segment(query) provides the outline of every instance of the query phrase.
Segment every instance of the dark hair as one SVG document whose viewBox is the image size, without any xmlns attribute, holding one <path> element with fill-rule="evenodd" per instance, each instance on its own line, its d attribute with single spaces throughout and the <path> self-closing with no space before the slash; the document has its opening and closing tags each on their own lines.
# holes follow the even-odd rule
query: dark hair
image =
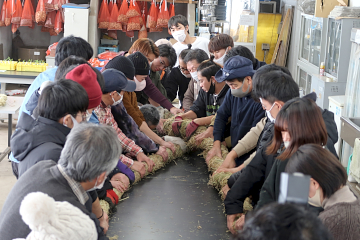
<svg viewBox="0 0 360 240">
<path fill-rule="evenodd" d="M 257 62 L 252 52 L 246 47 L 239 45 L 229 50 L 226 54 L 224 58 L 224 63 L 226 63 L 231 57 L 238 56 L 238 55 L 243 57 L 247 58 L 252 61 L 254 70 L 256 67 Z"/>
<path fill-rule="evenodd" d="M 146 123 L 150 126 L 151 125 L 155 125 L 156 127 L 159 123 L 160 119 L 160 115 L 157 109 L 157 108 L 152 105 L 148 104 L 147 104 L 140 107 L 140 111 L 141 111 L 145 119 Z"/>
<path fill-rule="evenodd" d="M 208 46 L 209 52 L 214 53 L 212 52 L 218 51 L 222 49 L 225 49 L 229 47 L 234 47 L 234 43 L 232 37 L 227 34 L 220 34 L 216 36 L 215 36 L 212 38 L 211 38 Z"/>
<path fill-rule="evenodd" d="M 303 206 L 299 205 L 286 203 L 287 204 L 271 203 L 254 212 L 250 212 L 242 231 L 240 231 L 238 236 L 233 239 L 240 240 L 314 240 L 332 240 L 333 238 L 329 231 L 318 217 L 312 212 L 308 210 Z"/>
<path fill-rule="evenodd" d="M 55 77 L 55 81 L 57 81 L 57 79 L 61 79 L 64 78 L 65 75 L 64 74 L 68 68 L 72 65 L 76 65 L 75 66 L 87 63 L 89 63 L 82 57 L 71 55 L 62 61 L 59 65 L 57 71 L 56 69 Z"/>
<path fill-rule="evenodd" d="M 130 54 L 132 54 L 137 51 L 140 52 L 147 57 L 149 54 L 153 54 L 156 56 L 154 57 L 159 57 L 159 49 L 151 39 L 147 38 L 142 38 L 137 40 L 136 40 L 130 48 L 128 52 Z"/>
<path fill-rule="evenodd" d="M 188 61 L 196 60 L 199 64 L 206 60 L 210 59 L 209 58 L 208 54 L 203 50 L 201 49 L 194 49 L 190 51 L 189 51 L 186 56 L 184 60 L 185 63 L 190 62 Z"/>
<path fill-rule="evenodd" d="M 86 60 L 88 61 L 93 55 L 93 50 L 91 46 L 88 42 L 83 39 L 79 37 L 75 37 L 71 35 L 72 36 L 65 37 L 61 39 L 56 47 L 55 60 L 55 66 L 59 66 L 61 62 L 71 55 L 82 57 Z"/>
<path fill-rule="evenodd" d="M 311 176 L 314 180 L 318 182 L 324 194 L 324 198 L 328 198 L 332 195 L 343 186 L 346 185 L 347 179 L 347 174 L 344 168 L 336 157 L 329 150 L 325 149 L 319 145 L 313 144 L 307 144 L 301 146 L 292 156 L 288 162 L 285 171 L 289 173 L 299 172 Z"/>
<path fill-rule="evenodd" d="M 215 75 L 221 68 L 222 67 L 214 62 L 213 63 L 214 56 L 210 56 L 212 57 L 208 60 L 202 62 L 197 69 L 198 72 L 210 82 L 211 77 Z"/>
<path fill-rule="evenodd" d="M 283 141 L 281 131 L 288 131 L 291 138 L 290 144 L 277 158 L 281 160 L 285 160 L 292 156 L 298 149 L 302 145 L 311 143 L 321 145 L 325 145 L 327 142 L 327 130 L 320 109 L 313 100 L 305 98 L 295 98 L 285 103 L 278 114 L 274 126 L 274 135 L 271 143 L 267 149 L 266 154 L 275 154 L 280 148 Z"/>
<path fill-rule="evenodd" d="M 66 79 L 60 79 L 44 88 L 39 98 L 38 106 L 38 110 L 39 116 L 56 121 L 57 121 L 66 115 L 70 114 L 75 117 L 78 112 L 84 112 L 88 109 L 89 101 L 88 95 L 85 89 L 78 83 L 74 81 Z"/>
<path fill-rule="evenodd" d="M 262 68 L 261 68 L 257 71 L 256 71 L 253 77 L 253 94 L 256 98 L 260 98 L 264 99 L 268 101 L 272 104 L 276 101 L 281 101 L 285 103 L 286 102 L 294 98 L 299 97 L 299 89 L 298 85 L 291 76 L 279 70 L 269 71 L 262 71 L 258 73 Z"/>
<path fill-rule="evenodd" d="M 191 50 L 192 45 L 190 44 L 186 45 L 188 46 L 188 48 L 181 51 L 179 55 L 179 57 L 183 60 L 184 60 L 186 56 Z"/>
<path fill-rule="evenodd" d="M 189 24 L 185 16 L 179 14 L 177 15 L 176 15 L 170 18 L 168 22 L 168 28 L 171 29 L 171 27 L 175 26 L 178 27 L 180 23 L 181 24 L 185 27 L 189 25 Z"/>
<path fill-rule="evenodd" d="M 159 56 L 161 57 L 165 57 L 167 58 L 169 62 L 169 66 L 172 67 L 174 66 L 177 60 L 176 52 L 175 49 L 167 44 L 162 44 L 158 46 L 159 52 Z"/>
</svg>

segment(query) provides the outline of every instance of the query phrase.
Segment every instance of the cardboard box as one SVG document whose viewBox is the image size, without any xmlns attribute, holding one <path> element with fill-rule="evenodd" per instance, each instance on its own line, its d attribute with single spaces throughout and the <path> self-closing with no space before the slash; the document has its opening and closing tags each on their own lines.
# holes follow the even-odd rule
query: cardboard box
<svg viewBox="0 0 360 240">
<path fill-rule="evenodd" d="M 341 4 L 336 0 L 316 0 L 315 7 L 315 12 L 314 16 L 317 17 L 327 18 L 330 13 L 334 8 L 335 6 L 339 6 Z M 343 1 L 348 7 L 348 0 L 343 0 Z"/>
<path fill-rule="evenodd" d="M 42 47 L 38 48 L 32 47 L 28 47 L 24 48 L 19 48 L 18 51 L 18 58 L 26 61 L 31 60 L 35 61 L 36 60 L 41 60 L 45 61 L 47 47 Z"/>
</svg>

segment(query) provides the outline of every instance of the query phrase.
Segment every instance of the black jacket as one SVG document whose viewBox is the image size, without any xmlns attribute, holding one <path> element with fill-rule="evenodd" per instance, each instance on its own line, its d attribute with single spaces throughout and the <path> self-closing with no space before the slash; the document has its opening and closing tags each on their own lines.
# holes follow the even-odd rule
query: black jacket
<svg viewBox="0 0 360 240">
<path fill-rule="evenodd" d="M 56 162 L 58 161 L 62 150 L 66 140 L 66 136 L 70 133 L 70 129 L 55 121 L 41 117 L 36 120 L 24 112 L 20 118 L 15 131 L 11 138 L 10 144 L 12 152 L 15 158 L 20 161 L 18 169 L 19 173 L 19 177 L 27 170 L 41 160 L 52 160 Z"/>
<path fill-rule="evenodd" d="M 166 79 L 162 80 L 162 83 L 166 90 L 168 99 L 172 102 L 176 97 L 178 94 L 180 102 L 182 104 L 185 92 L 187 91 L 189 82 L 190 82 L 191 78 L 187 78 L 183 75 L 178 67 L 176 67 L 172 69 L 170 73 Z"/>
<path fill-rule="evenodd" d="M 31 96 L 26 104 L 26 106 L 25 106 L 27 111 L 29 111 L 30 115 L 32 115 L 34 111 L 38 104 L 38 102 L 40 95 L 38 92 L 39 89 L 35 91 L 34 92 Z"/>
<path fill-rule="evenodd" d="M 229 86 L 226 84 L 220 92 L 216 98 L 216 102 L 214 96 L 215 95 L 206 92 L 202 89 L 200 89 L 198 97 L 191 108 L 189 109 L 192 110 L 197 116 L 197 118 L 207 117 L 208 116 L 215 115 L 217 111 L 221 105 L 225 97 L 228 90 L 229 90 Z"/>
</svg>

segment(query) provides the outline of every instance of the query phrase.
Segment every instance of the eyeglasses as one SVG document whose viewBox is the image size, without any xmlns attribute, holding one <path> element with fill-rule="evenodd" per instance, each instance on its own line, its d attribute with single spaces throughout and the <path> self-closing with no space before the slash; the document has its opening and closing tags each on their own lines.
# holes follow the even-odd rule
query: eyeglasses
<svg viewBox="0 0 360 240">
<path fill-rule="evenodd" d="M 181 72 L 185 73 L 189 73 L 188 69 L 186 68 L 184 68 L 179 65 L 178 68 L 179 68 Z"/>
</svg>

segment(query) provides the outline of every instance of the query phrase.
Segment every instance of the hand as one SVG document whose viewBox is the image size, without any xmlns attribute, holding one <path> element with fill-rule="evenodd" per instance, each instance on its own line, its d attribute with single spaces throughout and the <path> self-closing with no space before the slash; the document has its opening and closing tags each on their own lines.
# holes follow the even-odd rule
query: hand
<svg viewBox="0 0 360 240">
<path fill-rule="evenodd" d="M 189 139 L 190 139 L 190 138 L 195 132 L 199 125 L 193 120 L 194 121 L 190 122 L 186 128 L 186 138 Z"/>
<path fill-rule="evenodd" d="M 102 217 L 98 219 L 100 223 L 100 225 L 103 229 L 104 234 L 106 234 L 108 230 L 109 226 L 109 219 L 107 214 L 104 210 L 103 212 L 103 216 Z"/>
<path fill-rule="evenodd" d="M 110 179 L 110 183 L 111 183 L 113 187 L 122 192 L 125 192 L 128 188 L 130 184 L 130 180 L 129 179 L 125 174 L 121 173 L 117 173 Z"/>
<path fill-rule="evenodd" d="M 245 216 L 244 214 L 236 221 L 235 225 L 235 229 L 238 230 L 242 230 L 245 224 Z"/>
<path fill-rule="evenodd" d="M 173 132 L 176 136 L 180 136 L 180 132 L 179 132 L 180 130 L 183 118 L 181 116 L 177 116 L 172 124 L 172 128 Z"/>
<path fill-rule="evenodd" d="M 173 143 L 164 141 L 164 142 L 160 145 L 165 147 L 171 149 L 172 152 L 175 153 L 175 149 L 176 151 L 174 144 Z"/>
<path fill-rule="evenodd" d="M 144 178 L 146 173 L 146 169 L 144 164 L 140 162 L 136 161 L 135 160 L 131 168 L 131 169 L 136 171 L 140 173 L 142 179 L 143 178 Z"/>
<path fill-rule="evenodd" d="M 211 126 L 207 128 L 207 130 L 200 134 L 196 136 L 195 135 L 196 144 L 199 145 L 200 145 L 203 139 L 210 137 L 210 138 L 214 138 L 213 133 L 213 126 L 212 128 Z"/>
<path fill-rule="evenodd" d="M 243 164 L 238 167 L 233 168 L 219 167 L 214 173 L 214 174 L 216 173 L 223 172 L 227 172 L 232 173 L 232 174 L 240 171 L 244 168 Z"/>
<path fill-rule="evenodd" d="M 155 153 L 159 155 L 163 158 L 164 163 L 165 162 L 166 162 L 168 158 L 168 154 L 165 147 L 160 146 L 158 152 Z"/>
<path fill-rule="evenodd" d="M 166 133 L 164 133 L 163 125 L 166 120 L 167 119 L 160 119 L 160 120 L 157 126 L 156 127 L 156 131 L 157 129 L 158 133 L 162 135 Z"/>
<path fill-rule="evenodd" d="M 128 188 L 128 186 L 127 186 L 123 183 L 120 181 L 110 181 L 111 184 L 113 188 L 114 188 L 121 192 L 125 192 Z"/>
<path fill-rule="evenodd" d="M 210 151 L 208 153 L 206 157 L 206 163 L 209 164 L 209 161 L 215 156 L 219 156 L 217 157 L 222 158 L 221 151 L 221 150 L 220 146 L 215 146 L 215 143 L 214 145 Z"/>
<path fill-rule="evenodd" d="M 179 109 L 175 107 L 172 107 L 170 110 L 171 113 L 175 115 L 181 113 L 183 113 L 183 110 Z"/>
<path fill-rule="evenodd" d="M 146 162 L 148 166 L 148 171 L 151 172 L 153 168 L 154 164 L 154 162 L 142 152 L 139 152 L 137 155 L 137 160 L 140 162 Z"/>
<path fill-rule="evenodd" d="M 225 199 L 227 194 L 230 189 L 227 183 L 221 190 L 224 196 L 224 200 Z"/>
<path fill-rule="evenodd" d="M 234 228 L 233 227 L 234 222 L 236 218 L 239 214 L 230 214 L 232 215 L 227 215 L 227 226 L 230 231 L 232 234 L 236 234 L 236 232 Z"/>
</svg>

